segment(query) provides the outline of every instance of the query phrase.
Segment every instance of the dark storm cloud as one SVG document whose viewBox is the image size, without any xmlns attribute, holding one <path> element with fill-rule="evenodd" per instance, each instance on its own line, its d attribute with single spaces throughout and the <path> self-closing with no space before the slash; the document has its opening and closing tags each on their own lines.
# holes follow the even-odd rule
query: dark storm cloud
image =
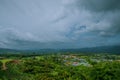
<svg viewBox="0 0 120 80">
<path fill-rule="evenodd" d="M 77 0 L 78 2 L 78 6 L 81 6 L 79 7 L 83 6 L 83 8 L 97 12 L 101 12 L 102 11 L 106 12 L 107 11 L 120 10 L 120 0 Z"/>
<path fill-rule="evenodd" d="M 96 19 L 97 20 L 93 21 L 94 24 L 90 26 L 89 24 L 88 27 L 89 27 L 88 32 L 90 28 L 91 32 L 92 30 L 93 32 L 96 31 L 100 33 L 100 35 L 106 36 L 110 36 L 118 34 L 120 34 L 120 0 L 75 0 L 76 2 L 75 6 L 76 4 L 79 11 L 80 10 L 82 9 L 90 12 L 91 15 L 92 13 L 92 18 L 94 18 L 90 20 Z M 101 17 L 100 19 L 99 16 L 99 15 L 100 13 Z M 97 17 L 99 18 L 97 18 L 95 17 Z"/>
</svg>

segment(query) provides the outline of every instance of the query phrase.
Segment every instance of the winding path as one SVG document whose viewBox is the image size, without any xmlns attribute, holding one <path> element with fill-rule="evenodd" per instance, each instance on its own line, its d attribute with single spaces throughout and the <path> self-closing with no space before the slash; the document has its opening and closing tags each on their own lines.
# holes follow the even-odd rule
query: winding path
<svg viewBox="0 0 120 80">
<path fill-rule="evenodd" d="M 2 70 L 6 70 L 7 69 L 6 64 L 7 63 L 3 63 L 2 68 Z"/>
</svg>

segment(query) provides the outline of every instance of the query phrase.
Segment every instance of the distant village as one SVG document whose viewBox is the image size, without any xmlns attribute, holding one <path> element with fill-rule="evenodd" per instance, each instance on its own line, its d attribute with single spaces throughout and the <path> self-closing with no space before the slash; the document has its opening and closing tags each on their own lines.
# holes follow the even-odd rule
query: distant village
<svg viewBox="0 0 120 80">
<path fill-rule="evenodd" d="M 120 61 L 120 56 L 113 55 L 105 57 L 107 56 L 103 55 L 105 56 L 97 55 L 93 57 L 93 56 L 90 57 L 86 56 L 72 55 L 63 55 L 61 56 L 63 59 L 63 61 L 66 66 L 73 65 L 73 66 L 77 66 L 81 65 L 91 67 L 92 66 L 90 62 L 98 63 L 104 61 L 104 62 L 107 61 Z"/>
</svg>

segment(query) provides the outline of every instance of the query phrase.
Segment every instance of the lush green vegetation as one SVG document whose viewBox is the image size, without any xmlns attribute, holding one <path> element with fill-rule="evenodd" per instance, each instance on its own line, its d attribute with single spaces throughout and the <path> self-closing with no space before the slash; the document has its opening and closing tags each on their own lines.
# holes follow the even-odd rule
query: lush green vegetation
<svg viewBox="0 0 120 80">
<path fill-rule="evenodd" d="M 34 54 L 25 55 L 27 54 L 6 54 L 0 55 L 0 80 L 120 80 L 120 55 L 116 55 L 100 54 L 72 54 L 68 53 L 64 54 L 38 54 L 32 53 Z M 5 67 L 7 68 L 4 68 Z"/>
</svg>

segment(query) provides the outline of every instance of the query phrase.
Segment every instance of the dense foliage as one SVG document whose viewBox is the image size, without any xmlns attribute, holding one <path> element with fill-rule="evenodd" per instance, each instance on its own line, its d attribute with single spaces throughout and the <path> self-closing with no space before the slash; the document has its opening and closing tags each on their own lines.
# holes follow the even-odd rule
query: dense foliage
<svg viewBox="0 0 120 80">
<path fill-rule="evenodd" d="M 104 59 L 113 59 L 115 60 L 110 61 L 103 61 L 103 60 L 99 62 L 92 61 L 91 58 L 97 58 L 103 59 L 103 56 L 92 56 L 76 55 L 75 58 L 67 58 L 67 59 L 65 58 L 61 55 L 39 55 L 41 56 L 37 56 L 23 57 L 21 59 L 21 55 L 19 59 L 19 57 L 14 57 L 13 60 L 6 62 L 6 65 L 7 69 L 3 70 L 2 60 L 1 58 L 0 67 L 0 79 L 3 80 L 120 80 L 120 63 L 118 59 L 119 59 L 118 57 L 115 59 L 114 58 L 116 57 L 112 56 L 113 57 L 107 55 L 107 58 L 105 55 Z M 66 65 L 64 61 L 66 60 L 70 61 L 71 60 L 75 61 L 76 57 L 76 56 L 86 60 L 89 64 L 88 66 L 82 65 L 76 65 L 78 66 L 72 65 Z M 67 56 L 68 57 L 66 54 L 65 57 Z"/>
</svg>

